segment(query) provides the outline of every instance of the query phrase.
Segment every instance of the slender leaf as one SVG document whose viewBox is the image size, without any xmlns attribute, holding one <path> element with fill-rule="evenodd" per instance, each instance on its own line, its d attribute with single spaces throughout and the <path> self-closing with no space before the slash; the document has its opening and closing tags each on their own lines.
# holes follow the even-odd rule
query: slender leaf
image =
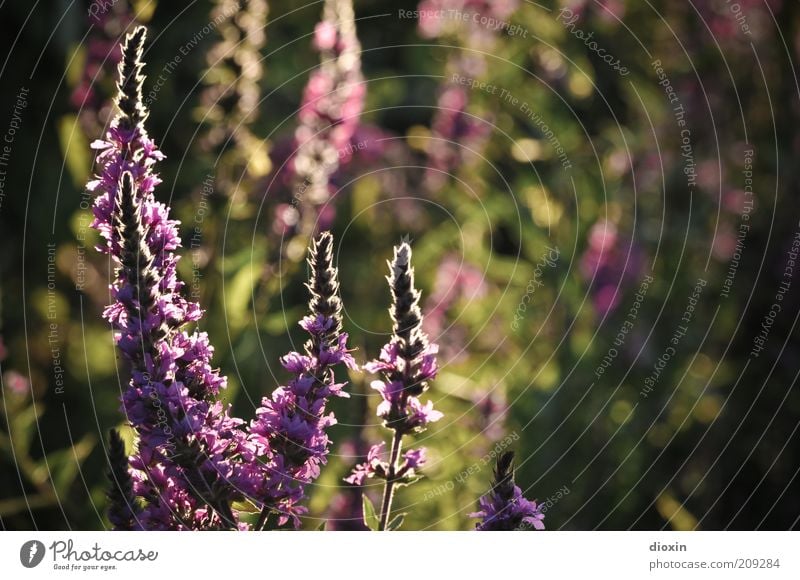
<svg viewBox="0 0 800 580">
<path fill-rule="evenodd" d="M 375 531 L 379 530 L 379 518 L 371 501 L 366 494 L 362 494 L 362 499 L 364 523 L 370 530 Z"/>
</svg>

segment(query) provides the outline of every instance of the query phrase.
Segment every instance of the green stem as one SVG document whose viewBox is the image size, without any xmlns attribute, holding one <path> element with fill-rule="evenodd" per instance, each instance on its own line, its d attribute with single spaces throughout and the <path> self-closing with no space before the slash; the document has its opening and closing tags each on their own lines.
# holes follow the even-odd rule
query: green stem
<svg viewBox="0 0 800 580">
<path fill-rule="evenodd" d="M 255 531 L 263 531 L 267 524 L 272 511 L 269 506 L 265 505 L 262 510 L 260 514 L 259 518 L 254 528 Z"/>
<path fill-rule="evenodd" d="M 390 516 L 397 470 L 397 466 L 402 444 L 402 434 L 395 430 L 393 437 L 390 459 L 390 466 L 385 485 L 382 503 L 378 531 L 385 531 Z"/>
</svg>

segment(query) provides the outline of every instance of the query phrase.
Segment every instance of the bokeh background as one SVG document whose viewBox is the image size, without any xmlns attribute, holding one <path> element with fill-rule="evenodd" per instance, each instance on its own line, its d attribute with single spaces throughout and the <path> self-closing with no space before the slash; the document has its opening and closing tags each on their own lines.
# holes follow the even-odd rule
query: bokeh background
<svg viewBox="0 0 800 580">
<path fill-rule="evenodd" d="M 549 529 L 796 529 L 800 515 L 797 318 L 800 313 L 798 155 L 800 8 L 795 0 L 722 0 L 398 1 L 356 0 L 354 5 L 367 101 L 310 226 L 334 231 L 349 333 L 361 362 L 376 356 L 390 329 L 385 262 L 400 239 L 411 239 L 430 337 L 441 345 L 441 371 L 429 395 L 446 416 L 421 438 L 432 454 L 424 480 L 398 493 L 397 508 L 409 512 L 403 529 L 470 530 L 476 499 L 489 486 L 493 454 L 508 447 L 517 451 L 517 479 L 527 496 L 544 502 Z M 94 170 L 91 144 L 111 118 L 118 40 L 137 22 L 150 29 L 145 58 L 149 131 L 166 155 L 157 194 L 184 223 L 183 276 L 208 313 L 202 322 L 216 348 L 215 363 L 229 376 L 226 396 L 240 416 L 251 417 L 260 399 L 287 378 L 276 360 L 303 339 L 296 323 L 305 311 L 304 254 L 309 224 L 293 199 L 287 168 L 305 85 L 321 61 L 313 37 L 324 3 L 116 0 L 94 14 L 88 1 L 0 2 L 0 259 L 1 301 L 0 525 L 4 529 L 104 529 L 105 433 L 124 424 L 117 399 L 127 379 L 100 314 L 108 299 L 109 262 L 95 251 L 84 185 Z M 319 528 L 320 518 L 357 516 L 361 489 L 347 488 L 341 479 L 380 435 L 368 375 L 352 375 L 349 400 L 336 401 L 333 456 L 312 491 L 307 529 Z M 329 528 L 358 528 L 357 521 L 339 521 Z"/>
</svg>

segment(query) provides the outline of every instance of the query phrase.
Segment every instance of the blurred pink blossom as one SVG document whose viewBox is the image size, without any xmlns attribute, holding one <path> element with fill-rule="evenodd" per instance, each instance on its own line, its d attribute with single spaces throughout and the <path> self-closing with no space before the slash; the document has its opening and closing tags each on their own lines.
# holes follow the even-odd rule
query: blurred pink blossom
<svg viewBox="0 0 800 580">
<path fill-rule="evenodd" d="M 30 385 L 28 378 L 14 370 L 9 370 L 4 373 L 3 378 L 3 383 L 10 391 L 19 395 L 23 395 L 29 393 Z"/>
<path fill-rule="evenodd" d="M 593 225 L 588 234 L 587 247 L 580 261 L 580 270 L 584 278 L 590 285 L 590 293 L 595 309 L 604 316 L 614 310 L 618 304 L 621 296 L 632 282 L 639 278 L 644 268 L 644 255 L 638 244 L 633 240 L 620 235 L 616 225 L 606 220 L 601 219 Z"/>
</svg>

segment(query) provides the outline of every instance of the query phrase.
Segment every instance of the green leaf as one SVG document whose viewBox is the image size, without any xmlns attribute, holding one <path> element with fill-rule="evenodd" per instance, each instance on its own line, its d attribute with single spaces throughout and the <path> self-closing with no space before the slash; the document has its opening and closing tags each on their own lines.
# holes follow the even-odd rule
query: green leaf
<svg viewBox="0 0 800 580">
<path fill-rule="evenodd" d="M 84 462 L 96 444 L 97 440 L 93 434 L 89 433 L 71 447 L 52 452 L 47 455 L 46 460 L 39 462 L 31 475 L 31 480 L 40 485 L 51 478 L 53 486 L 60 494 L 64 494 L 76 479 Z"/>
<path fill-rule="evenodd" d="M 371 531 L 377 531 L 379 528 L 379 519 L 372 503 L 368 496 L 364 493 L 362 493 L 362 499 L 364 523 Z"/>
<path fill-rule="evenodd" d="M 29 452 L 31 443 L 38 427 L 38 420 L 44 411 L 43 404 L 33 404 L 25 407 L 10 417 L 10 432 L 15 453 L 23 456 L 27 456 Z"/>
<path fill-rule="evenodd" d="M 230 275 L 226 276 L 224 298 L 226 318 L 227 325 L 234 331 L 238 331 L 251 319 L 249 309 L 254 289 L 259 279 L 260 270 L 259 265 L 263 260 L 263 254 L 259 248 L 255 248 L 244 256 L 239 256 L 234 259 L 242 261 L 241 267 Z"/>
<path fill-rule="evenodd" d="M 253 514 L 255 513 L 259 513 L 260 511 L 252 502 L 244 500 L 239 501 L 235 501 L 231 503 L 231 508 L 237 512 Z"/>
<path fill-rule="evenodd" d="M 396 516 L 388 523 L 387 528 L 388 531 L 393 531 L 397 530 L 401 527 L 404 522 L 405 517 L 406 513 L 403 513 Z"/>
<path fill-rule="evenodd" d="M 328 522 L 324 521 L 316 528 L 316 531 L 325 531 L 325 528 L 327 523 Z"/>
<path fill-rule="evenodd" d="M 69 48 L 69 55 L 67 60 L 66 75 L 67 84 L 70 88 L 74 88 L 79 82 L 86 63 L 86 50 L 81 44 L 73 43 Z"/>
</svg>

